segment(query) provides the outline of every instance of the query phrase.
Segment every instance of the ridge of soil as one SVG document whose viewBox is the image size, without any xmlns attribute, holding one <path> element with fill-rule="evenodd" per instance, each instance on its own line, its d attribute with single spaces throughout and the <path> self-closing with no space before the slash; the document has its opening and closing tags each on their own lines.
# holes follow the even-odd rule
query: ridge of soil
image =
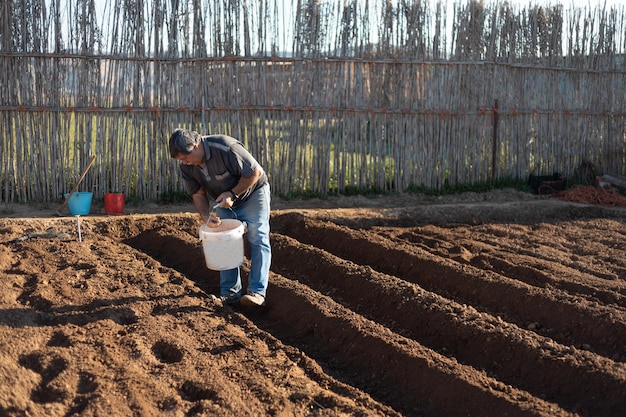
<svg viewBox="0 0 626 417">
<path fill-rule="evenodd" d="M 127 206 L 124 215 L 107 216 L 96 201 L 89 216 L 57 217 L 51 207 L 7 206 L 0 223 L 0 416 L 11 416 L 294 416 L 622 416 L 626 403 L 626 263 L 623 252 L 626 241 L 626 209 L 570 202 L 509 190 L 438 197 L 410 195 L 293 200 L 274 199 L 271 221 L 273 258 L 266 306 L 260 309 L 223 306 L 208 295 L 219 291 L 219 273 L 207 269 L 198 233 L 199 219 L 192 206 Z M 249 247 L 242 270 L 244 282 L 249 271 Z"/>
</svg>

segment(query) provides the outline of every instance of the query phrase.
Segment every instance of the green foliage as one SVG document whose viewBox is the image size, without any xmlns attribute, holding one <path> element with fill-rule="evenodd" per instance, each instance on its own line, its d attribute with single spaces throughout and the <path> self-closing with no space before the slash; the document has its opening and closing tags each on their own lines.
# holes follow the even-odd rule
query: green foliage
<svg viewBox="0 0 626 417">
<path fill-rule="evenodd" d="M 417 193 L 432 196 L 459 194 L 465 192 L 488 192 L 496 189 L 511 188 L 525 192 L 532 192 L 525 179 L 513 178 L 502 178 L 492 182 L 480 182 L 472 184 L 459 184 L 451 185 L 447 182 L 440 189 L 428 188 L 422 185 L 412 185 L 407 188 L 406 193 Z M 287 201 L 299 198 L 302 199 L 326 199 L 330 196 L 370 196 L 391 194 L 391 193 L 374 186 L 365 187 L 347 186 L 341 193 L 335 187 L 327 194 L 305 190 L 292 191 L 292 192 L 285 194 L 278 193 L 277 196 Z"/>
<path fill-rule="evenodd" d="M 180 191 L 174 191 L 170 192 L 159 194 L 159 204 L 167 205 L 174 204 L 178 204 L 192 202 L 193 200 L 190 194 L 186 192 Z"/>
<path fill-rule="evenodd" d="M 433 196 L 459 194 L 465 192 L 488 192 L 496 189 L 511 188 L 525 192 L 532 192 L 525 179 L 513 178 L 502 178 L 492 182 L 479 182 L 472 184 L 459 184 L 451 185 L 447 182 L 440 189 L 428 188 L 423 185 L 410 185 L 405 192 L 409 193 L 416 193 Z M 288 193 L 277 193 L 276 196 L 286 201 L 297 199 L 327 199 L 331 196 L 370 196 L 390 194 L 390 193 L 375 186 L 362 187 L 352 186 L 346 186 L 341 193 L 336 187 L 331 188 L 330 192 L 326 194 L 320 192 L 309 190 L 295 190 Z M 159 204 L 166 205 L 189 203 L 193 201 L 192 197 L 186 192 L 178 191 L 173 191 L 159 195 Z"/>
<path fill-rule="evenodd" d="M 319 192 L 315 192 L 308 190 L 302 190 L 300 191 L 293 191 L 285 194 L 283 193 L 278 193 L 277 196 L 284 200 L 288 201 L 293 200 L 298 198 L 303 199 L 327 199 L 329 195 L 325 195 Z"/>
<path fill-rule="evenodd" d="M 420 194 L 435 196 L 457 194 L 465 192 L 487 192 L 495 189 L 510 188 L 526 192 L 530 192 L 531 190 L 526 181 L 518 178 L 502 178 L 492 182 L 479 182 L 472 184 L 460 184 L 450 185 L 447 181 L 444 186 L 438 189 L 428 188 L 422 185 L 412 185 L 408 187 L 406 191 L 410 193 L 422 193 Z"/>
<path fill-rule="evenodd" d="M 354 196 L 358 195 L 369 196 L 375 195 L 386 194 L 386 192 L 377 187 L 371 185 L 366 187 L 346 186 L 342 194 L 348 196 Z"/>
<path fill-rule="evenodd" d="M 584 160 L 574 171 L 573 175 L 568 181 L 568 188 L 575 186 L 584 185 L 594 185 L 598 170 L 595 165 L 591 161 Z"/>
<path fill-rule="evenodd" d="M 277 193 L 277 196 L 286 201 L 292 200 L 297 198 L 302 199 L 328 199 L 329 196 L 371 196 L 384 194 L 388 193 L 375 186 L 362 187 L 352 186 L 346 186 L 342 192 L 339 192 L 336 187 L 331 187 L 330 191 L 326 194 L 309 190 L 299 190 L 290 192 L 286 194 Z"/>
<path fill-rule="evenodd" d="M 126 206 L 133 206 L 138 207 L 143 205 L 147 202 L 146 201 L 138 197 L 134 196 L 126 196 L 125 198 L 125 202 Z"/>
</svg>

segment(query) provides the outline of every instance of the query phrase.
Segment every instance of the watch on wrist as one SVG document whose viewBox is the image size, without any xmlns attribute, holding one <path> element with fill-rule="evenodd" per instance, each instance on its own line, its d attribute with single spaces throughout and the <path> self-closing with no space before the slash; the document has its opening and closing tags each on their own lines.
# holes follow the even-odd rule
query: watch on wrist
<svg viewBox="0 0 626 417">
<path fill-rule="evenodd" d="M 232 196 L 234 201 L 238 200 L 239 197 L 232 189 L 228 191 L 232 194 Z"/>
</svg>

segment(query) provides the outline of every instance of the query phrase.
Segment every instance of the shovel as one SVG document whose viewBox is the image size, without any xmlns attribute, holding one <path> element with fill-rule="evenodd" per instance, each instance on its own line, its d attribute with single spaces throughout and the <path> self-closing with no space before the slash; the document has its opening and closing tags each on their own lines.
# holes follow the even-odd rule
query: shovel
<svg viewBox="0 0 626 417">
<path fill-rule="evenodd" d="M 56 213 L 59 217 L 64 215 L 62 213 L 65 208 L 66 207 L 69 200 L 72 196 L 72 195 L 77 189 L 80 184 L 84 178 L 87 172 L 92 165 L 97 155 L 93 155 L 90 160 L 86 167 L 83 170 L 78 180 L 75 184 L 65 200 L 59 208 Z"/>
</svg>

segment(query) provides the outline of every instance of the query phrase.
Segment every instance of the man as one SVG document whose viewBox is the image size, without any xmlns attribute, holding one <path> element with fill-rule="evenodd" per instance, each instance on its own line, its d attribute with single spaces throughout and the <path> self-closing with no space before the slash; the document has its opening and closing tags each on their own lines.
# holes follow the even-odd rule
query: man
<svg viewBox="0 0 626 417">
<path fill-rule="evenodd" d="M 194 204 L 204 222 L 210 227 L 217 227 L 220 223 L 220 218 L 236 218 L 247 224 L 247 238 L 251 248 L 251 264 L 246 295 L 242 295 L 242 286 L 239 268 L 220 271 L 220 295 L 218 299 L 224 303 L 231 304 L 241 303 L 246 306 L 262 306 L 265 302 L 271 259 L 271 250 L 269 238 L 270 198 L 270 189 L 267 176 L 262 167 L 237 139 L 224 135 L 201 136 L 198 132 L 179 129 L 172 134 L 169 140 L 170 155 L 180 161 L 180 168 L 187 191 L 192 195 Z M 211 214 L 212 210 L 209 197 L 219 204 L 216 217 Z"/>
</svg>

